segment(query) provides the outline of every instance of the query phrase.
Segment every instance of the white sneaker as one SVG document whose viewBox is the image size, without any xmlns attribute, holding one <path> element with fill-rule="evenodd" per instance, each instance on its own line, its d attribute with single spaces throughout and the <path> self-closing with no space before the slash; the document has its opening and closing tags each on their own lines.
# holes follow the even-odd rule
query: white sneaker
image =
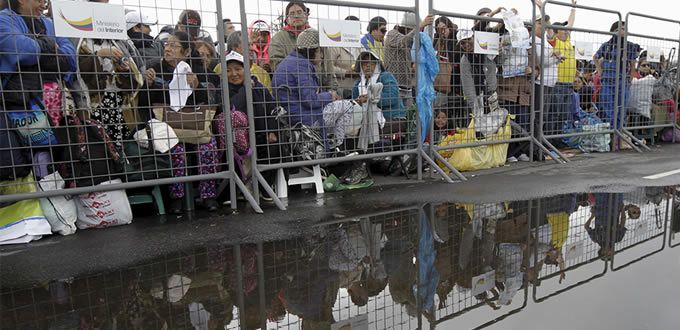
<svg viewBox="0 0 680 330">
<path fill-rule="evenodd" d="M 512 156 L 508 158 L 507 159 L 507 163 L 514 163 L 518 162 L 518 159 L 516 157 Z"/>
<path fill-rule="evenodd" d="M 529 162 L 531 161 L 530 157 L 529 157 L 525 154 L 521 154 L 518 159 L 519 161 L 524 162 Z"/>
</svg>

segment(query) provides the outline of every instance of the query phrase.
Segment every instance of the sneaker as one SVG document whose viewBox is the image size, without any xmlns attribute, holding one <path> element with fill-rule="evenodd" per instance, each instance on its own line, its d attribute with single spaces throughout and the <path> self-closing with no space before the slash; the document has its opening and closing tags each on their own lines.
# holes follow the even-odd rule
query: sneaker
<svg viewBox="0 0 680 330">
<path fill-rule="evenodd" d="M 524 162 L 529 162 L 531 161 L 530 157 L 525 154 L 521 154 L 518 159 L 519 161 Z"/>
<path fill-rule="evenodd" d="M 512 156 L 507 158 L 507 163 L 514 163 L 518 162 L 518 159 L 516 157 Z"/>
<path fill-rule="evenodd" d="M 268 202 L 273 202 L 273 198 L 268 195 L 266 195 L 266 192 L 265 194 L 261 194 L 260 197 L 262 201 L 266 202 L 270 203 Z"/>
<path fill-rule="evenodd" d="M 343 183 L 347 185 L 352 185 L 360 183 L 363 180 L 369 177 L 367 166 L 366 162 L 362 162 L 361 164 L 353 168 L 348 176 L 343 179 Z"/>
<path fill-rule="evenodd" d="M 210 199 L 205 199 L 203 205 L 208 211 L 213 212 L 218 210 L 219 209 L 219 205 L 216 199 L 214 198 L 208 198 Z"/>
</svg>

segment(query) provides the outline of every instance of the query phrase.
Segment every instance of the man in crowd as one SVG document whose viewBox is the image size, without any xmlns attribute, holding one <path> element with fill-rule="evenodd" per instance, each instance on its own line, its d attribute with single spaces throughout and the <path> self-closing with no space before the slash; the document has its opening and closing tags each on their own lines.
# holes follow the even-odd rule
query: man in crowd
<svg viewBox="0 0 680 330">
<path fill-rule="evenodd" d="M 380 61 L 384 61 L 384 52 L 383 45 L 385 36 L 387 32 L 387 22 L 384 18 L 380 16 L 376 16 L 370 20 L 367 30 L 369 32 L 363 36 L 360 41 L 364 49 L 372 52 L 379 57 Z"/>
</svg>

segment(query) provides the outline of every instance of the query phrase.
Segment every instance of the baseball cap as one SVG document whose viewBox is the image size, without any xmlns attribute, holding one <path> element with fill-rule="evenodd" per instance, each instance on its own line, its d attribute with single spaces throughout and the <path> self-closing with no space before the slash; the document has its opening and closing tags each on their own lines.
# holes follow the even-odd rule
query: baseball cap
<svg viewBox="0 0 680 330">
<path fill-rule="evenodd" d="M 271 30 L 269 26 L 266 22 L 259 20 L 261 21 L 257 21 L 253 24 L 252 29 L 253 32 L 270 32 Z"/>
<path fill-rule="evenodd" d="M 242 64 L 244 63 L 244 61 L 243 56 L 239 53 L 234 51 L 230 51 L 225 57 L 225 62 L 228 63 L 231 61 L 236 61 Z"/>
<path fill-rule="evenodd" d="M 126 22 L 126 26 L 128 31 L 139 24 L 150 25 L 156 25 L 157 21 L 153 19 L 149 16 L 138 11 L 132 11 L 125 14 Z"/>
<path fill-rule="evenodd" d="M 467 39 L 474 37 L 474 33 L 472 30 L 464 29 L 460 29 L 457 33 L 457 40 L 459 41 Z"/>
</svg>

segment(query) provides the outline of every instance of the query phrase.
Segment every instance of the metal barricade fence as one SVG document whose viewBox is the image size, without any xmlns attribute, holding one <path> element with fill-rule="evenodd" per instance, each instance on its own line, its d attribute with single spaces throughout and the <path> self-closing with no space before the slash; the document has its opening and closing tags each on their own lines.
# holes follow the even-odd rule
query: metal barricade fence
<svg viewBox="0 0 680 330">
<path fill-rule="evenodd" d="M 612 194 L 612 212 L 617 211 L 616 227 L 612 234 L 616 246 L 611 261 L 611 271 L 617 271 L 665 250 L 666 244 L 665 236 L 667 231 L 672 209 L 673 199 L 664 187 L 648 187 L 638 189 L 632 192 L 624 194 Z M 630 257 L 631 250 L 638 246 L 647 246 L 645 253 L 638 257 Z M 661 241 L 661 247 L 651 250 L 652 244 Z"/>
<path fill-rule="evenodd" d="M 229 185 L 231 207 L 236 208 L 237 187 L 257 212 L 263 212 L 236 172 L 232 154 L 231 118 L 227 106 L 230 102 L 228 90 L 221 83 L 228 81 L 225 61 L 218 62 L 209 27 L 217 27 L 217 47 L 225 50 L 221 1 L 199 3 L 190 10 L 187 2 L 180 9 L 172 4 L 156 3 L 143 5 L 136 1 L 119 1 L 119 5 L 93 4 L 127 11 L 127 40 L 84 38 L 56 38 L 57 48 L 45 41 L 39 48 L 28 47 L 22 32 L 22 19 L 11 21 L 13 34 L 6 36 L 0 56 L 17 65 L 15 71 L 3 72 L 2 107 L 2 136 L 2 177 L 0 202 L 5 203 L 55 196 L 76 195 L 117 190 L 155 187 L 155 202 L 162 204 L 159 186 L 168 186 L 173 206 L 184 204 L 185 209 L 192 209 L 195 194 L 203 200 L 205 205 L 215 207 L 219 191 Z M 151 37 L 152 28 L 157 29 L 166 24 L 155 38 Z M 23 57 L 39 56 L 39 62 L 24 61 Z M 194 193 L 193 182 L 200 182 L 198 192 Z M 13 10 L 2 14 L 10 17 L 16 15 Z M 222 69 L 221 75 L 213 73 L 216 66 Z"/>
<path fill-rule="evenodd" d="M 616 22 L 622 22 L 622 15 L 618 11 L 547 0 L 534 17 L 534 30 L 541 27 L 540 45 L 537 41 L 532 48 L 537 62 L 542 64 L 542 73 L 535 79 L 539 87 L 535 108 L 538 112 L 538 136 L 553 152 L 557 156 L 568 162 L 568 158 L 558 149 L 573 148 L 589 151 L 605 152 L 610 150 L 614 139 L 607 141 L 607 137 L 623 137 L 622 133 L 618 131 L 621 127 L 621 96 L 625 90 L 622 85 L 626 78 L 622 76 L 621 52 L 616 51 L 621 45 L 622 40 L 616 37 L 619 32 L 584 29 L 562 24 L 558 25 L 550 22 L 551 18 L 546 19 L 547 8 L 551 5 L 569 7 L 575 10 L 580 9 L 616 17 Z M 582 74 L 577 64 L 577 57 L 583 58 L 582 66 L 586 68 L 595 64 L 601 80 L 601 88 L 598 95 L 595 91 L 595 86 L 581 79 Z M 555 47 L 547 39 L 552 32 L 556 30 Z M 625 139 L 634 149 L 639 150 L 631 141 Z M 574 85 L 583 85 L 579 91 L 575 91 Z M 592 53 L 592 64 L 587 57 Z M 594 46 L 598 48 L 595 53 Z"/>
<path fill-rule="evenodd" d="M 535 302 L 540 303 L 554 296 L 590 282 L 605 275 L 607 271 L 607 263 L 603 261 L 601 271 L 597 271 L 597 264 L 601 259 L 602 246 L 607 246 L 605 236 L 591 235 L 591 233 L 604 232 L 609 229 L 601 218 L 608 216 L 606 205 L 603 211 L 596 212 L 597 204 L 589 205 L 589 194 L 572 194 L 547 198 L 535 201 L 536 208 L 532 236 L 537 242 L 532 248 L 532 262 L 535 266 L 530 276 L 534 285 L 532 296 Z M 567 275 L 569 272 L 587 266 L 595 273 L 584 279 L 574 279 Z M 558 277 L 561 288 L 547 294 L 539 295 L 540 289 L 555 283 L 543 283 Z M 593 199 L 608 205 L 609 199 L 607 194 L 602 194 L 602 198 Z M 562 285 L 563 280 L 567 282 Z"/>
<path fill-rule="evenodd" d="M 306 166 L 317 167 L 314 172 L 318 176 L 318 166 L 349 162 L 354 163 L 346 176 L 351 183 L 367 176 L 366 161 L 371 159 L 392 157 L 391 166 L 406 173 L 417 165 L 419 179 L 422 175 L 421 156 L 435 169 L 437 165 L 422 151 L 418 114 L 414 92 L 418 67 L 419 53 L 411 60 L 411 48 L 419 43 L 417 6 L 407 7 L 325 0 L 288 4 L 284 7 L 273 4 L 284 3 L 277 0 L 269 3 L 270 12 L 262 12 L 251 4 L 241 1 L 241 18 L 243 31 L 249 31 L 248 23 L 257 19 L 277 21 L 282 25 L 276 33 L 272 28 L 268 59 L 257 55 L 245 56 L 246 74 L 251 75 L 266 68 L 271 72 L 271 85 L 264 89 L 259 82 L 246 81 L 247 92 L 247 111 L 250 122 L 250 148 L 259 151 L 252 153 L 252 172 L 269 195 L 282 207 L 271 187 L 276 176 L 279 190 L 286 182 L 281 180 L 283 169 Z M 251 43 L 263 34 L 249 32 L 242 35 L 242 45 Z M 315 28 L 316 32 L 301 32 L 307 25 Z M 361 48 L 356 48 L 357 39 L 365 39 Z M 254 191 L 258 196 L 258 185 L 253 185 Z M 335 44 L 348 47 L 327 47 Z M 359 22 L 349 22 L 357 17 Z M 375 70 L 369 74 L 363 70 Z"/>
<path fill-rule="evenodd" d="M 534 154 L 534 148 L 549 152 L 535 137 L 533 114 L 530 110 L 534 92 L 529 65 L 529 53 L 526 49 L 512 44 L 510 34 L 505 31 L 503 19 L 490 17 L 485 13 L 469 15 L 438 10 L 434 1 L 430 1 L 431 14 L 439 15 L 435 24 L 434 45 L 440 64 L 440 72 L 435 83 L 437 96 L 429 138 L 434 157 L 455 174 L 459 170 L 479 170 L 480 166 L 471 166 L 469 158 L 461 149 L 476 148 L 481 153 L 486 154 L 481 169 L 504 165 L 507 157 L 516 157 L 529 160 Z"/>
<path fill-rule="evenodd" d="M 630 95 L 626 97 L 626 105 L 621 109 L 622 117 L 626 119 L 623 124 L 623 132 L 639 144 L 649 149 L 642 140 L 653 143 L 661 138 L 663 132 L 668 129 L 672 130 L 677 127 L 678 117 L 678 72 L 672 73 L 670 64 L 677 61 L 677 52 L 680 48 L 680 21 L 631 12 L 626 15 L 625 25 L 626 35 L 626 44 L 631 43 L 640 47 L 628 47 L 624 48 L 624 58 L 632 59 L 631 53 L 636 48 L 640 51 L 634 77 L 630 82 Z M 658 27 L 659 34 L 654 35 L 639 34 L 635 32 L 644 24 L 631 24 L 631 18 L 640 19 L 644 19 L 644 23 L 653 24 Z M 671 134 L 670 142 L 675 142 L 674 134 Z"/>
<path fill-rule="evenodd" d="M 528 304 L 528 283 L 524 275 L 528 260 L 526 250 L 521 246 L 529 243 L 529 229 L 528 222 L 532 213 L 529 202 L 477 204 L 444 203 L 434 206 L 430 212 L 436 239 L 436 259 L 435 267 L 439 272 L 439 284 L 436 291 L 439 303 L 435 308 L 434 319 L 430 324 L 440 326 L 452 320 L 462 320 L 464 314 L 471 314 L 467 320 L 490 320 L 477 328 L 483 328 L 521 311 Z"/>
</svg>

